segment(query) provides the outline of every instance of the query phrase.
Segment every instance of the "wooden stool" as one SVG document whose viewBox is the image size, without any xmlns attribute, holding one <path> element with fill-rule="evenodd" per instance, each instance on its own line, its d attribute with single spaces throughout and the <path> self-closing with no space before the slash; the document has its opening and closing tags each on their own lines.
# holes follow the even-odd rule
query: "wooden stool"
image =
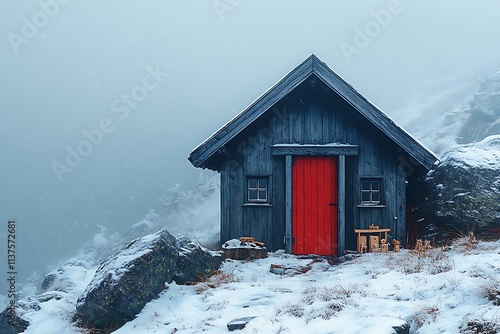
<svg viewBox="0 0 500 334">
<path fill-rule="evenodd" d="M 394 239 L 392 241 L 393 247 L 393 251 L 396 253 L 400 251 L 400 242 L 398 240 Z"/>
<path fill-rule="evenodd" d="M 367 237 L 365 236 L 358 236 L 357 245 L 357 249 L 358 253 L 363 254 L 361 250 L 362 244 L 365 248 L 365 252 L 366 254 Z"/>
<path fill-rule="evenodd" d="M 370 252 L 374 252 L 378 251 L 379 247 L 379 236 L 369 236 L 369 250 Z"/>
<path fill-rule="evenodd" d="M 418 252 L 422 252 L 424 249 L 424 247 L 421 239 L 418 239 L 416 245 L 415 250 Z"/>
</svg>

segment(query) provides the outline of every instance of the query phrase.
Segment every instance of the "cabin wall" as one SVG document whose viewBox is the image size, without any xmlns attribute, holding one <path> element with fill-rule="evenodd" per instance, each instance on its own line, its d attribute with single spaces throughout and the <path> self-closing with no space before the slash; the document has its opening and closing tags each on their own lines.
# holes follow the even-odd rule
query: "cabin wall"
<svg viewBox="0 0 500 334">
<path fill-rule="evenodd" d="M 221 165 L 221 241 L 244 236 L 254 236 L 258 240 L 265 242 L 270 250 L 284 249 L 285 223 L 285 156 L 272 156 L 272 144 L 326 144 L 330 143 L 353 144 L 359 146 L 359 156 L 346 156 L 346 249 L 355 249 L 354 228 L 366 228 L 371 224 L 392 228 L 389 236 L 404 241 L 405 211 L 405 180 L 404 173 L 398 172 L 398 151 L 396 146 L 364 121 L 358 119 L 344 102 L 329 94 L 317 84 L 312 85 L 307 81 L 280 101 L 275 107 L 240 133 L 226 148 L 227 152 Z M 360 177 L 383 177 L 384 202 L 385 208 L 357 207 L 361 203 Z M 246 176 L 270 176 L 271 201 L 268 205 L 246 203 Z"/>
</svg>

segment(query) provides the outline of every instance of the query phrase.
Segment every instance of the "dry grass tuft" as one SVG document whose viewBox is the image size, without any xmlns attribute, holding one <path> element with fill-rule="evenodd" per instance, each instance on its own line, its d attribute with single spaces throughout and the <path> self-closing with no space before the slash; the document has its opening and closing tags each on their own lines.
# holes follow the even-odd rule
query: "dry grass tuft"
<svg viewBox="0 0 500 334">
<path fill-rule="evenodd" d="M 433 275 L 449 271 L 453 268 L 454 264 L 452 259 L 443 246 L 438 248 L 412 250 L 403 254 L 393 255 L 389 256 L 387 263 L 388 268 L 394 270 L 399 270 L 406 274 L 413 274 L 423 272 L 427 272 L 432 275 Z"/>
<path fill-rule="evenodd" d="M 425 323 L 429 322 L 435 322 L 437 318 L 439 312 L 439 308 L 438 305 L 429 305 L 424 307 L 410 319 L 410 324 L 414 325 L 417 329 L 423 326 Z"/>
<path fill-rule="evenodd" d="M 500 279 L 496 278 L 493 278 L 484 284 L 482 290 L 484 294 L 488 299 L 490 301 L 492 301 L 495 306 L 500 306 Z"/>
<path fill-rule="evenodd" d="M 283 308 L 285 309 L 277 309 L 276 311 L 276 315 L 285 314 L 291 315 L 298 318 L 302 318 L 304 315 L 304 308 L 303 304 L 299 303 L 289 303 Z"/>
<path fill-rule="evenodd" d="M 500 333 L 500 323 L 491 321 L 469 321 L 467 324 L 460 327 L 460 332 L 458 333 L 465 334 L 496 334 Z"/>
<path fill-rule="evenodd" d="M 195 289 L 198 294 L 203 292 L 209 289 L 217 288 L 223 285 L 235 282 L 241 281 L 235 276 L 233 272 L 225 272 L 218 270 L 211 274 L 204 276 L 200 277 L 200 283 L 195 285 Z"/>
<path fill-rule="evenodd" d="M 464 253 L 469 253 L 477 249 L 479 242 L 479 241 L 475 236 L 474 232 L 470 232 L 466 235 L 464 235 L 456 239 L 452 242 L 452 246 L 459 252 Z"/>
</svg>

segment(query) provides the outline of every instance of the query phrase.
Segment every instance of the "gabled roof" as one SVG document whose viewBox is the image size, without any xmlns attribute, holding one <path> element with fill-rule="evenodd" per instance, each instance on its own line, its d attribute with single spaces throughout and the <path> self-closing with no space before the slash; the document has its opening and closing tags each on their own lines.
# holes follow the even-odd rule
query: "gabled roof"
<svg viewBox="0 0 500 334">
<path fill-rule="evenodd" d="M 320 79 L 324 84 L 346 102 L 353 107 L 354 111 L 382 132 L 428 171 L 438 159 L 433 153 L 407 132 L 400 127 L 384 113 L 359 93 L 350 85 L 318 58 L 314 55 L 311 55 L 250 105 L 227 123 L 192 151 L 188 159 L 196 167 L 208 168 L 210 161 L 225 145 L 279 101 L 303 82 L 313 75 Z"/>
</svg>

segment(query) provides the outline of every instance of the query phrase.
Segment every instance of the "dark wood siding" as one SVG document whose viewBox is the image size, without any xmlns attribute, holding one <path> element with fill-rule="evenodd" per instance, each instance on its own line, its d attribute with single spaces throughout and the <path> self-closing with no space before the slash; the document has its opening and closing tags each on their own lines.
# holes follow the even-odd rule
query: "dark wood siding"
<svg viewBox="0 0 500 334">
<path fill-rule="evenodd" d="M 272 156 L 272 144 L 319 144 L 323 145 L 333 143 L 359 145 L 358 156 L 346 156 L 346 177 L 345 240 L 347 249 L 355 249 L 354 228 L 366 228 L 371 224 L 391 228 L 391 236 L 404 242 L 405 210 L 405 174 L 398 170 L 398 147 L 378 130 L 362 119 L 345 103 L 329 93 L 318 83 L 306 81 L 246 128 L 226 146 L 226 154 L 221 164 L 221 241 L 242 236 L 253 236 L 266 243 L 271 250 L 283 249 L 285 233 L 285 156 Z M 357 207 L 360 202 L 360 177 L 383 177 L 384 207 L 377 208 Z M 270 203 L 262 205 L 246 205 L 246 176 L 270 176 L 270 193 L 272 197 Z"/>
</svg>

